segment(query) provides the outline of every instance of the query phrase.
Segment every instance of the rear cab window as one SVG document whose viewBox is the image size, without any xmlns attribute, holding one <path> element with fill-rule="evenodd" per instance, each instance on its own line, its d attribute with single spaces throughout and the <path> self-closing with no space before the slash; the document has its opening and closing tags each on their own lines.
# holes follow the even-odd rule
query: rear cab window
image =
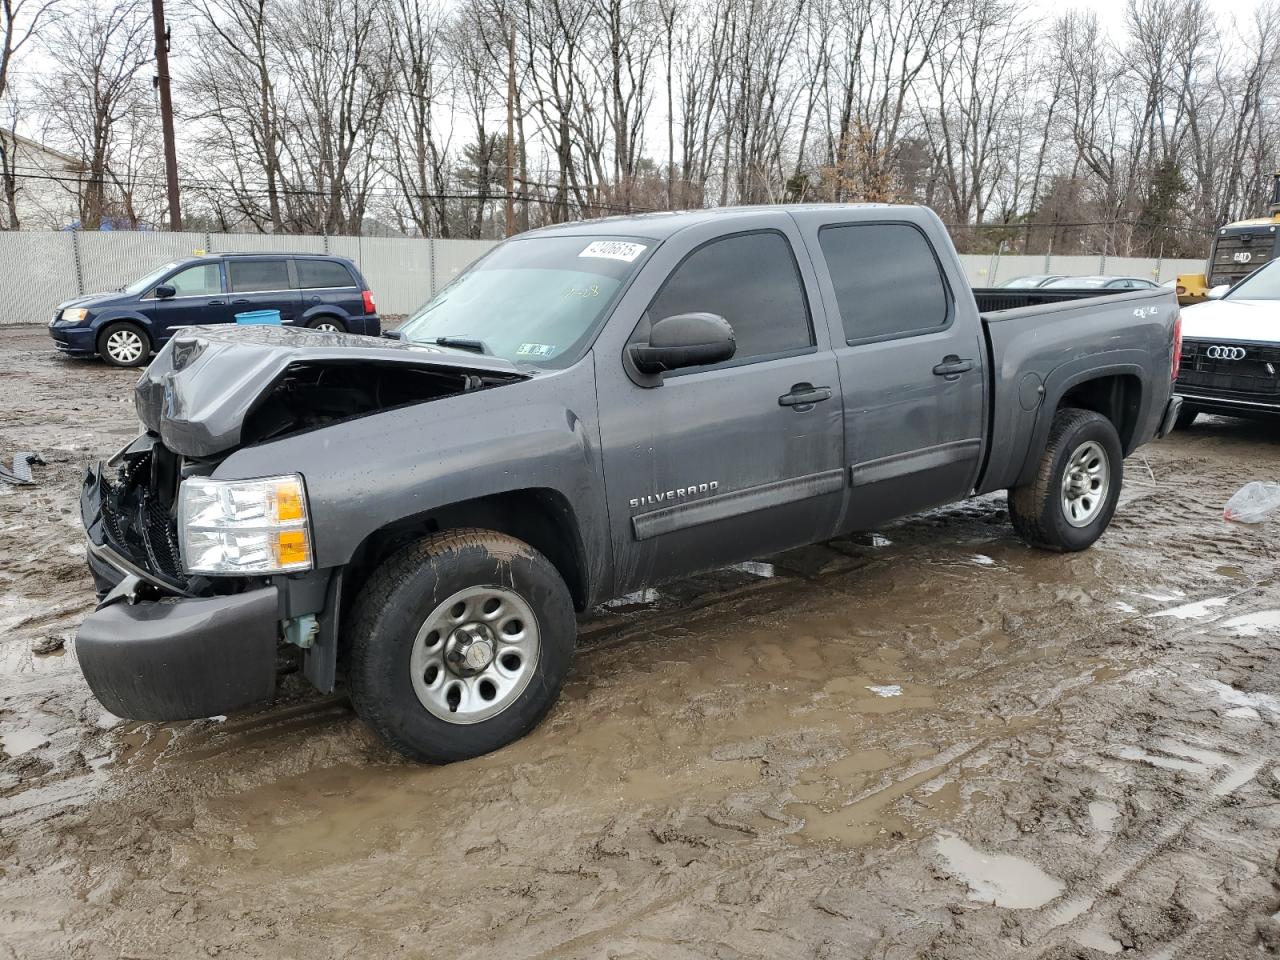
<svg viewBox="0 0 1280 960">
<path fill-rule="evenodd" d="M 782 233 L 770 229 L 714 239 L 692 251 L 671 273 L 647 310 L 650 325 L 671 316 L 702 311 L 723 317 L 733 329 L 737 347 L 732 361 L 669 373 L 668 377 L 807 352 L 815 347 L 810 311 L 796 260 L 789 241 Z"/>
<path fill-rule="evenodd" d="M 948 327 L 952 318 L 952 298 L 937 256 L 923 232 L 909 223 L 860 223 L 822 226 L 817 236 L 835 293 L 847 344 L 851 344 L 931 333 Z"/>
<path fill-rule="evenodd" d="M 294 261 L 297 272 L 299 286 L 304 289 L 330 289 L 353 288 L 357 286 L 347 267 L 342 263 L 331 260 L 307 259 L 299 259 Z"/>
<path fill-rule="evenodd" d="M 292 287 L 289 274 L 288 261 L 283 259 L 264 260 L 230 259 L 227 263 L 230 291 L 235 292 L 253 292 L 288 291 Z"/>
</svg>

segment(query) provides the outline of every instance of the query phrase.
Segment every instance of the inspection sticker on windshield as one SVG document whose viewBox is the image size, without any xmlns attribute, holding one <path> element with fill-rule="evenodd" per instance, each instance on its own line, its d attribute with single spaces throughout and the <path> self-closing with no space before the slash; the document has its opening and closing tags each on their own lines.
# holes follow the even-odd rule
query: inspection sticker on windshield
<svg viewBox="0 0 1280 960">
<path fill-rule="evenodd" d="M 555 353 L 556 349 L 555 345 L 550 345 L 535 343 L 522 343 L 517 350 L 517 355 L 525 356 L 544 357 L 549 356 Z"/>
<path fill-rule="evenodd" d="M 642 244 L 620 241 L 593 241 L 578 256 L 582 258 L 601 258 L 618 260 L 631 263 L 647 248 Z"/>
</svg>

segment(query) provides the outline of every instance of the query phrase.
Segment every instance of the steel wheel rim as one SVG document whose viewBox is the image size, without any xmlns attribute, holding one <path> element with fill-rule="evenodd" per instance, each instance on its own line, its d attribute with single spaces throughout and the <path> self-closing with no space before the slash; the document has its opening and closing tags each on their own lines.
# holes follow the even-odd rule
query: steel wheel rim
<svg viewBox="0 0 1280 960">
<path fill-rule="evenodd" d="M 1061 488 L 1061 504 L 1065 520 L 1073 527 L 1084 527 L 1091 523 L 1101 511 L 1108 496 L 1110 484 L 1110 469 L 1108 456 L 1102 446 L 1096 441 L 1087 441 L 1076 448 L 1067 461 L 1063 474 Z"/>
<path fill-rule="evenodd" d="M 534 676 L 540 653 L 540 631 L 532 608 L 519 594 L 507 587 L 486 585 L 469 587 L 455 593 L 433 608 L 416 634 L 410 657 L 410 677 L 417 699 L 430 714 L 446 722 L 465 725 L 484 721 L 500 714 L 518 699 Z M 486 642 L 493 646 L 487 653 L 482 649 Z"/>
<path fill-rule="evenodd" d="M 141 337 L 132 331 L 128 330 L 118 330 L 113 332 L 108 336 L 106 344 L 107 353 L 113 359 L 121 363 L 130 363 L 142 356 L 143 348 Z"/>
</svg>

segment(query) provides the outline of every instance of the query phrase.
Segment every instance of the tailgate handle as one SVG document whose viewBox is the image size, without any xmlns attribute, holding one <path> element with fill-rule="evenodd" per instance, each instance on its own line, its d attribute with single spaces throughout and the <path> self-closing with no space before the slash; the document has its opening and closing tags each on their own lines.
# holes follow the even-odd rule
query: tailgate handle
<svg viewBox="0 0 1280 960">
<path fill-rule="evenodd" d="M 807 382 L 793 385 L 790 392 L 779 397 L 778 401 L 779 405 L 792 407 L 798 412 L 805 412 L 813 408 L 816 403 L 830 399 L 832 395 L 831 387 L 815 387 Z"/>
<path fill-rule="evenodd" d="M 940 363 L 934 366 L 932 371 L 935 375 L 942 376 L 949 380 L 955 380 L 963 373 L 973 369 L 973 360 L 962 359 L 954 355 L 949 355 Z"/>
</svg>

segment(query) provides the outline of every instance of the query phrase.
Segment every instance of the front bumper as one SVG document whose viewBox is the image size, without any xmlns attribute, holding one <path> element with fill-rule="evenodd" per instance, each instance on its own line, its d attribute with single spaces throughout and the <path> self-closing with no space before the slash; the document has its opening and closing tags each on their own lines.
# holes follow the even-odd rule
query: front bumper
<svg viewBox="0 0 1280 960">
<path fill-rule="evenodd" d="M 107 539 L 102 503 L 102 466 L 97 464 L 87 472 L 81 503 L 81 517 L 88 535 L 89 567 L 103 600 L 81 625 L 75 644 L 80 667 L 93 693 L 109 712 L 128 719 L 155 721 L 183 720 L 224 714 L 272 698 L 275 689 L 277 640 L 281 603 L 278 587 L 272 584 L 229 595 L 195 596 L 118 551 Z"/>
<path fill-rule="evenodd" d="M 161 595 L 130 573 L 81 625 L 76 642 L 77 659 L 92 692 L 109 712 L 128 719 L 152 721 L 184 720 L 225 714 L 271 698 L 275 690 L 276 629 L 279 601 L 275 585 L 228 596 L 185 598 Z"/>
<path fill-rule="evenodd" d="M 1231 416 L 1273 416 L 1280 415 L 1280 404 L 1272 400 L 1253 400 L 1242 398 L 1214 396 L 1209 394 L 1180 391 L 1180 397 L 1187 405 L 1203 411 Z"/>
<path fill-rule="evenodd" d="M 96 352 L 96 332 L 88 328 L 49 326 L 48 330 L 55 346 L 60 352 L 75 356 L 93 356 Z"/>
</svg>

